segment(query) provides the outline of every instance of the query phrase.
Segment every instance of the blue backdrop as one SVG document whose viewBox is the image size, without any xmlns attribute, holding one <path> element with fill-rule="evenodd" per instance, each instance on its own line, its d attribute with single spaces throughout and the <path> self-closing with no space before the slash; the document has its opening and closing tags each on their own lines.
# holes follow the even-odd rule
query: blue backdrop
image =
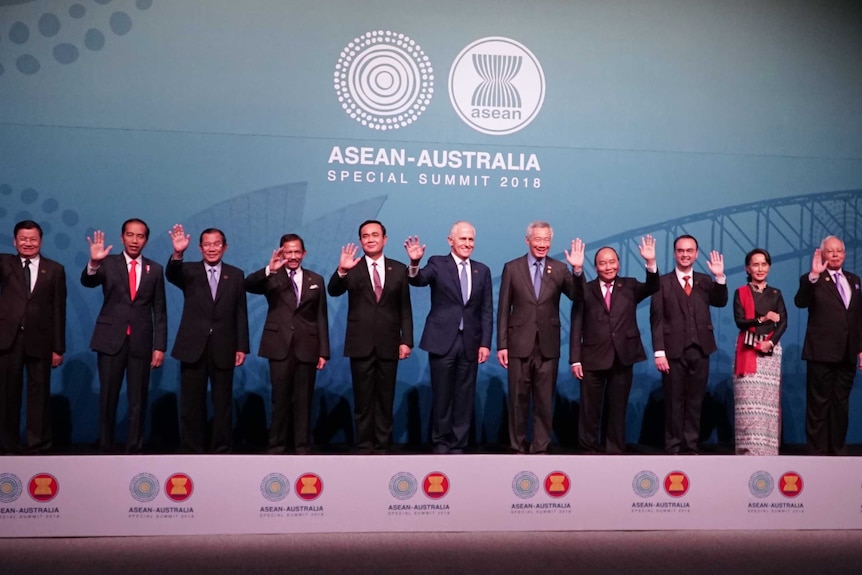
<svg viewBox="0 0 862 575">
<path fill-rule="evenodd" d="M 11 251 L 11 228 L 18 219 L 34 218 L 45 226 L 44 254 L 65 264 L 69 278 L 68 352 L 51 385 L 65 433 L 76 444 L 96 441 L 98 388 L 94 354 L 86 348 L 102 296 L 77 284 L 87 257 L 86 235 L 104 229 L 118 250 L 121 221 L 129 217 L 145 218 L 154 232 L 144 253 L 160 261 L 170 257 L 169 227 L 180 222 L 195 236 L 206 226 L 222 227 L 231 243 L 225 259 L 249 272 L 264 266 L 282 233 L 297 232 L 307 240 L 306 266 L 329 277 L 361 220 L 379 217 L 389 228 L 388 256 L 404 260 L 403 238 L 418 234 L 431 254 L 447 252 L 446 235 L 453 220 L 468 219 L 478 229 L 475 257 L 500 274 L 503 263 L 524 253 L 524 227 L 535 218 L 553 223 L 557 254 L 576 236 L 588 242 L 588 258 L 603 244 L 619 247 L 625 275 L 642 275 L 635 241 L 646 232 L 658 237 L 662 272 L 672 267 L 671 239 L 682 232 L 697 235 L 703 253 L 715 248 L 725 254 L 731 289 L 744 282 L 742 255 L 756 245 L 770 249 L 774 262 L 770 283 L 782 289 L 791 311 L 784 346 L 784 439 L 804 443 L 804 364 L 798 359 L 806 316 L 791 306 L 799 275 L 807 270 L 813 249 L 826 234 L 841 235 L 848 247 L 846 268 L 860 273 L 862 161 L 862 7 L 853 2 L 790 0 L 673 1 L 501 0 L 406 2 L 397 0 L 304 2 L 293 0 L 0 0 L 0 250 Z M 314 405 L 317 442 L 342 443 L 352 439 L 349 365 L 341 356 L 347 298 L 329 299 L 333 359 L 319 376 Z M 430 390 L 426 354 L 419 351 L 399 366 L 395 441 L 417 443 L 427 440 Z M 704 425 L 712 440 L 731 440 L 732 407 L 730 376 L 735 329 L 730 307 L 713 312 L 721 351 L 714 356 Z M 267 363 L 254 355 L 236 374 L 235 394 L 240 441 L 259 441 L 269 403 Z M 628 414 L 628 440 L 661 443 L 660 381 L 651 361 L 638 366 Z M 476 411 L 476 441 L 492 444 L 505 434 L 505 371 L 494 360 L 480 367 Z M 151 380 L 151 412 L 173 425 L 152 427 L 154 443 L 174 441 L 178 363 L 170 358 Z M 578 385 L 563 364 L 556 407 L 557 440 L 572 443 Z M 262 297 L 251 296 L 249 308 L 255 354 L 266 306 Z M 862 396 L 856 389 L 852 398 L 850 442 L 862 442 Z M 412 290 L 417 342 L 429 305 L 427 291 Z M 183 304 L 178 289 L 168 285 L 170 345 Z M 641 308 L 641 326 L 647 328 L 647 306 Z M 569 303 L 561 313 L 567 335 Z"/>
</svg>

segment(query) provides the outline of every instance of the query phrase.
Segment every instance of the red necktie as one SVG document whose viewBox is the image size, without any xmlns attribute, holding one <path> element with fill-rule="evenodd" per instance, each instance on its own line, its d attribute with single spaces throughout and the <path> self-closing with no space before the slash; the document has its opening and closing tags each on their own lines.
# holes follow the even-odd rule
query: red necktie
<svg viewBox="0 0 862 575">
<path fill-rule="evenodd" d="M 131 260 L 131 266 L 129 272 L 129 289 L 132 302 L 135 299 L 137 290 L 137 275 L 136 270 L 137 260 Z M 130 335 L 131 327 L 127 325 L 127 335 Z"/>
<path fill-rule="evenodd" d="M 604 301 L 606 309 L 610 310 L 611 298 L 611 291 L 612 283 L 605 283 L 605 292 Z"/>
<path fill-rule="evenodd" d="M 690 281 L 691 276 L 685 275 L 687 276 L 683 276 L 684 282 L 684 290 L 687 296 L 691 294 L 692 288 Z"/>
</svg>

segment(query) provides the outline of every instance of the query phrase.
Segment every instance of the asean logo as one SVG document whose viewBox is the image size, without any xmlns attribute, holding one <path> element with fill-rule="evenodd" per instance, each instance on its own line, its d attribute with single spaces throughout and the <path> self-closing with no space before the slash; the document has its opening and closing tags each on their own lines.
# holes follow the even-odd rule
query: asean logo
<svg viewBox="0 0 862 575">
<path fill-rule="evenodd" d="M 774 488 L 774 481 L 771 475 L 765 471 L 756 471 L 751 476 L 748 484 L 750 492 L 752 495 L 758 498 L 765 498 L 771 494 Z"/>
<path fill-rule="evenodd" d="M 649 498 L 655 495 L 658 491 L 660 487 L 659 477 L 651 471 L 645 470 L 636 474 L 632 482 L 632 487 L 636 495 L 642 498 Z"/>
<path fill-rule="evenodd" d="M 570 486 L 570 480 L 567 474 L 560 471 L 554 471 L 547 475 L 544 481 L 544 488 L 547 494 L 552 497 L 557 498 L 563 497 L 569 492 Z"/>
<path fill-rule="evenodd" d="M 450 485 L 447 476 L 440 472 L 431 472 L 423 479 L 423 490 L 426 496 L 432 499 L 439 499 L 443 497 L 448 493 Z"/>
<path fill-rule="evenodd" d="M 686 474 L 680 471 L 673 471 L 666 476 L 664 482 L 664 487 L 667 494 L 673 497 L 681 497 L 686 494 L 690 486 L 689 479 Z"/>
<path fill-rule="evenodd" d="M 429 58 L 414 40 L 401 33 L 380 30 L 368 32 L 348 43 L 340 53 L 334 72 L 334 87 L 342 108 L 349 116 L 368 128 L 381 131 L 398 129 L 414 122 L 428 108 L 434 91 L 434 74 Z"/>
<path fill-rule="evenodd" d="M 15 475 L 11 473 L 2 473 L 0 476 L 0 503 L 10 503 L 16 501 L 20 496 L 23 491 L 23 485 L 20 479 Z"/>
<path fill-rule="evenodd" d="M 174 501 L 180 502 L 188 499 L 193 494 L 194 486 L 192 479 L 187 474 L 181 473 L 175 473 L 169 477 L 165 483 L 165 493 L 167 497 Z"/>
<path fill-rule="evenodd" d="M 302 499 L 307 501 L 314 500 L 322 494 L 323 488 L 323 483 L 321 479 L 318 475 L 311 473 L 307 473 L 300 476 L 297 480 L 295 486 L 295 493 Z"/>
<path fill-rule="evenodd" d="M 538 477 L 533 473 L 529 471 L 520 471 L 514 478 L 512 484 L 513 491 L 519 498 L 526 499 L 533 497 L 538 491 L 540 484 Z"/>
<path fill-rule="evenodd" d="M 289 494 L 289 483 L 287 479 L 283 474 L 277 473 L 271 473 L 263 478 L 260 488 L 262 496 L 270 501 L 274 502 L 283 500 Z"/>
<path fill-rule="evenodd" d="M 28 485 L 28 491 L 30 496 L 35 500 L 41 502 L 47 502 L 53 499 L 58 494 L 59 486 L 57 479 L 51 475 L 46 473 L 40 473 L 31 478 Z"/>
<path fill-rule="evenodd" d="M 397 472 L 391 479 L 389 485 L 389 489 L 392 496 L 400 500 L 406 500 L 411 498 L 416 492 L 418 488 L 418 484 L 416 478 L 411 474 L 407 472 Z"/>
<path fill-rule="evenodd" d="M 157 478 L 153 475 L 149 473 L 139 473 L 131 479 L 129 487 L 130 491 L 133 498 L 140 502 L 149 502 L 153 500 L 157 497 L 159 490 L 159 484 Z"/>
<path fill-rule="evenodd" d="M 541 65 L 533 53 L 521 43 L 505 37 L 485 37 L 473 42 L 463 49 L 455 59 L 450 70 L 448 84 L 450 100 L 458 116 L 471 128 L 488 135 L 507 135 L 521 130 L 533 121 L 541 109 L 545 95 L 545 79 Z"/>
<path fill-rule="evenodd" d="M 803 489 L 803 479 L 797 472 L 786 472 L 779 478 L 779 489 L 784 496 L 789 498 L 793 498 L 799 495 Z"/>
</svg>

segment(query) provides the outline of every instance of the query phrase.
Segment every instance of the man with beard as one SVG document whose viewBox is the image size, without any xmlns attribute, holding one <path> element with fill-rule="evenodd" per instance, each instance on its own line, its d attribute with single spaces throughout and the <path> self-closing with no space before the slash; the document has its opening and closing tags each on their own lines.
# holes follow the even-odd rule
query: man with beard
<svg viewBox="0 0 862 575">
<path fill-rule="evenodd" d="M 246 278 L 245 287 L 248 292 L 263 295 L 267 298 L 268 310 L 260 343 L 259 356 L 268 358 L 272 391 L 272 414 L 269 435 L 268 454 L 296 453 L 301 455 L 311 452 L 310 421 L 311 406 L 317 371 L 323 369 L 330 355 L 327 303 L 323 277 L 301 266 L 306 253 L 304 242 L 300 236 L 290 233 L 281 237 L 280 246 L 273 253 L 269 263 L 266 267 L 251 274 Z"/>
</svg>

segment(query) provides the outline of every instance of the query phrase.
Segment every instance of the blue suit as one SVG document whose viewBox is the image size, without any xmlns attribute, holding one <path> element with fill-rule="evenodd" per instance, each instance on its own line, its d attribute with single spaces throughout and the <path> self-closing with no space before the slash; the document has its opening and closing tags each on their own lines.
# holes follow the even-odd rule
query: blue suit
<svg viewBox="0 0 862 575">
<path fill-rule="evenodd" d="M 478 351 L 480 347 L 490 348 L 493 324 L 493 304 L 490 269 L 483 264 L 470 259 L 470 276 L 472 284 L 467 302 L 463 303 L 458 267 L 452 255 L 432 256 L 423 269 L 410 268 L 408 282 L 415 287 L 431 286 L 431 309 L 427 318 L 419 347 L 429 353 L 432 394 L 432 425 L 431 440 L 436 453 L 461 453 L 466 446 L 473 412 L 475 388 L 478 366 Z"/>
</svg>

